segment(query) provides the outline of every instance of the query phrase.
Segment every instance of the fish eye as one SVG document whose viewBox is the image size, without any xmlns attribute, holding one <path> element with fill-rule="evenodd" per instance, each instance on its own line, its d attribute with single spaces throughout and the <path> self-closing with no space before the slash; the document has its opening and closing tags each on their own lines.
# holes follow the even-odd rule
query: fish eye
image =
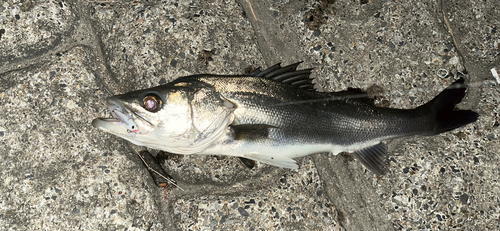
<svg viewBox="0 0 500 231">
<path fill-rule="evenodd" d="M 162 106 L 162 102 L 160 98 L 156 95 L 148 95 L 143 98 L 143 100 L 144 108 L 149 111 L 152 112 L 157 112 L 161 107 Z"/>
</svg>

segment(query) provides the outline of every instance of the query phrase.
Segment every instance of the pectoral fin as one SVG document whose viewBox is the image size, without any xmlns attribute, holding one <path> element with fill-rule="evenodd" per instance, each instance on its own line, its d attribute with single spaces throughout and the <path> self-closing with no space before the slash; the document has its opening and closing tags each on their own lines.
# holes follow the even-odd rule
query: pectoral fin
<svg viewBox="0 0 500 231">
<path fill-rule="evenodd" d="M 244 154 L 244 158 L 248 158 L 249 159 L 254 160 L 271 165 L 284 168 L 297 169 L 298 167 L 296 161 L 290 158 L 286 157 L 275 157 L 270 155 L 254 153 Z"/>
<path fill-rule="evenodd" d="M 354 154 L 355 158 L 361 162 L 364 166 L 373 172 L 378 175 L 385 175 L 386 162 L 385 157 L 387 153 L 387 146 L 383 143 L 379 143 L 377 144 L 361 150 L 355 151 Z"/>
<path fill-rule="evenodd" d="M 238 125 L 230 125 L 233 140 L 244 140 L 247 142 L 252 142 L 261 141 L 269 139 L 269 135 L 270 129 L 276 129 L 277 127 L 271 125 L 263 124 L 242 124 Z M 296 169 L 299 167 L 294 160 L 290 158 L 281 156 L 276 156 L 268 153 L 264 154 L 256 152 L 252 152 L 254 153 L 249 153 L 240 158 L 245 164 L 247 167 L 252 168 L 253 164 L 251 160 L 257 161 L 271 165 L 286 168 Z"/>
<path fill-rule="evenodd" d="M 230 127 L 232 134 L 234 140 L 248 140 L 267 139 L 269 134 L 269 129 L 273 128 L 277 128 L 275 127 L 270 125 L 262 124 L 243 124 L 239 125 L 231 125 Z"/>
</svg>

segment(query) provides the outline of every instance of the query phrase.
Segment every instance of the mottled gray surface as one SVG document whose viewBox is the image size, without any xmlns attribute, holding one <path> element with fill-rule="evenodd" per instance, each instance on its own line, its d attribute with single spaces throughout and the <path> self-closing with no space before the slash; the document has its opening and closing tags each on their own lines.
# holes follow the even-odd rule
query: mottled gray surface
<svg viewBox="0 0 500 231">
<path fill-rule="evenodd" d="M 496 0 L 477 1 L 314 1 L 262 0 L 161 2 L 157 1 L 25 1 L 0 1 L 0 184 L 0 229 L 4 230 L 91 230 L 190 230 L 342 230 L 444 229 L 485 230 L 500 227 L 499 109 L 500 93 L 489 70 L 496 66 L 500 73 L 500 2 Z M 467 69 L 471 88 L 461 107 L 473 109 L 481 114 L 477 123 L 434 137 L 419 137 L 389 142 L 391 164 L 387 176 L 376 177 L 349 156 L 321 154 L 299 159 L 300 170 L 287 170 L 260 164 L 250 171 L 235 158 L 218 156 L 187 156 L 179 160 L 168 159 L 163 165 L 183 189 L 162 190 L 156 186 L 134 151 L 143 149 L 93 128 L 90 123 L 94 117 L 109 116 L 104 104 L 106 96 L 158 85 L 184 75 L 204 73 L 237 74 L 250 66 L 266 67 L 277 62 L 287 64 L 303 60 L 302 68 L 314 67 L 319 90 L 335 91 L 353 87 L 376 90 L 378 104 L 398 108 L 412 108 L 427 102 L 453 81 L 453 77 L 441 78 L 435 74 L 441 67 L 453 73 Z"/>
</svg>

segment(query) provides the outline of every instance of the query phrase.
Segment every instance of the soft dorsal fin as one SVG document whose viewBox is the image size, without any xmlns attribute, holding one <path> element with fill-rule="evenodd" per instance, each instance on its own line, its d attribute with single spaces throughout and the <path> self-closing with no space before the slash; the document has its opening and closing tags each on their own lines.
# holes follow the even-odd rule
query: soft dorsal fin
<svg viewBox="0 0 500 231">
<path fill-rule="evenodd" d="M 331 95 L 339 99 L 350 99 L 355 100 L 359 102 L 363 102 L 371 104 L 374 104 L 374 99 L 369 97 L 367 93 L 362 90 L 358 88 L 348 88 L 348 89 L 344 91 L 334 92 L 330 92 L 330 96 Z"/>
<path fill-rule="evenodd" d="M 270 79 L 279 82 L 286 83 L 299 88 L 306 90 L 314 91 L 314 84 L 310 76 L 312 69 L 296 70 L 298 66 L 302 62 L 299 62 L 283 67 L 282 68 L 280 63 L 274 65 L 264 71 L 260 71 L 260 67 L 251 73 L 248 73 L 245 75 L 259 77 Z"/>
</svg>

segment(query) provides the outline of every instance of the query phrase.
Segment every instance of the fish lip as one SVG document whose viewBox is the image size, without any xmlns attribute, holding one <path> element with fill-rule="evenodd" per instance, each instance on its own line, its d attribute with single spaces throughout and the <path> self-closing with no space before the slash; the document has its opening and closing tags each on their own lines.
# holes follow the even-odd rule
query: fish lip
<svg viewBox="0 0 500 231">
<path fill-rule="evenodd" d="M 112 118 L 97 118 L 92 121 L 92 125 L 95 127 L 108 132 L 120 134 L 126 134 L 134 136 L 138 133 L 139 129 L 137 125 L 134 121 L 134 117 L 132 113 L 118 100 L 111 97 L 107 99 L 107 105 L 110 112 L 111 112 Z"/>
<path fill-rule="evenodd" d="M 121 122 L 117 119 L 113 118 L 97 118 L 92 121 L 92 126 L 93 126 L 107 132 L 114 134 L 125 134 L 127 133 L 126 128 L 123 127 Z"/>
</svg>

